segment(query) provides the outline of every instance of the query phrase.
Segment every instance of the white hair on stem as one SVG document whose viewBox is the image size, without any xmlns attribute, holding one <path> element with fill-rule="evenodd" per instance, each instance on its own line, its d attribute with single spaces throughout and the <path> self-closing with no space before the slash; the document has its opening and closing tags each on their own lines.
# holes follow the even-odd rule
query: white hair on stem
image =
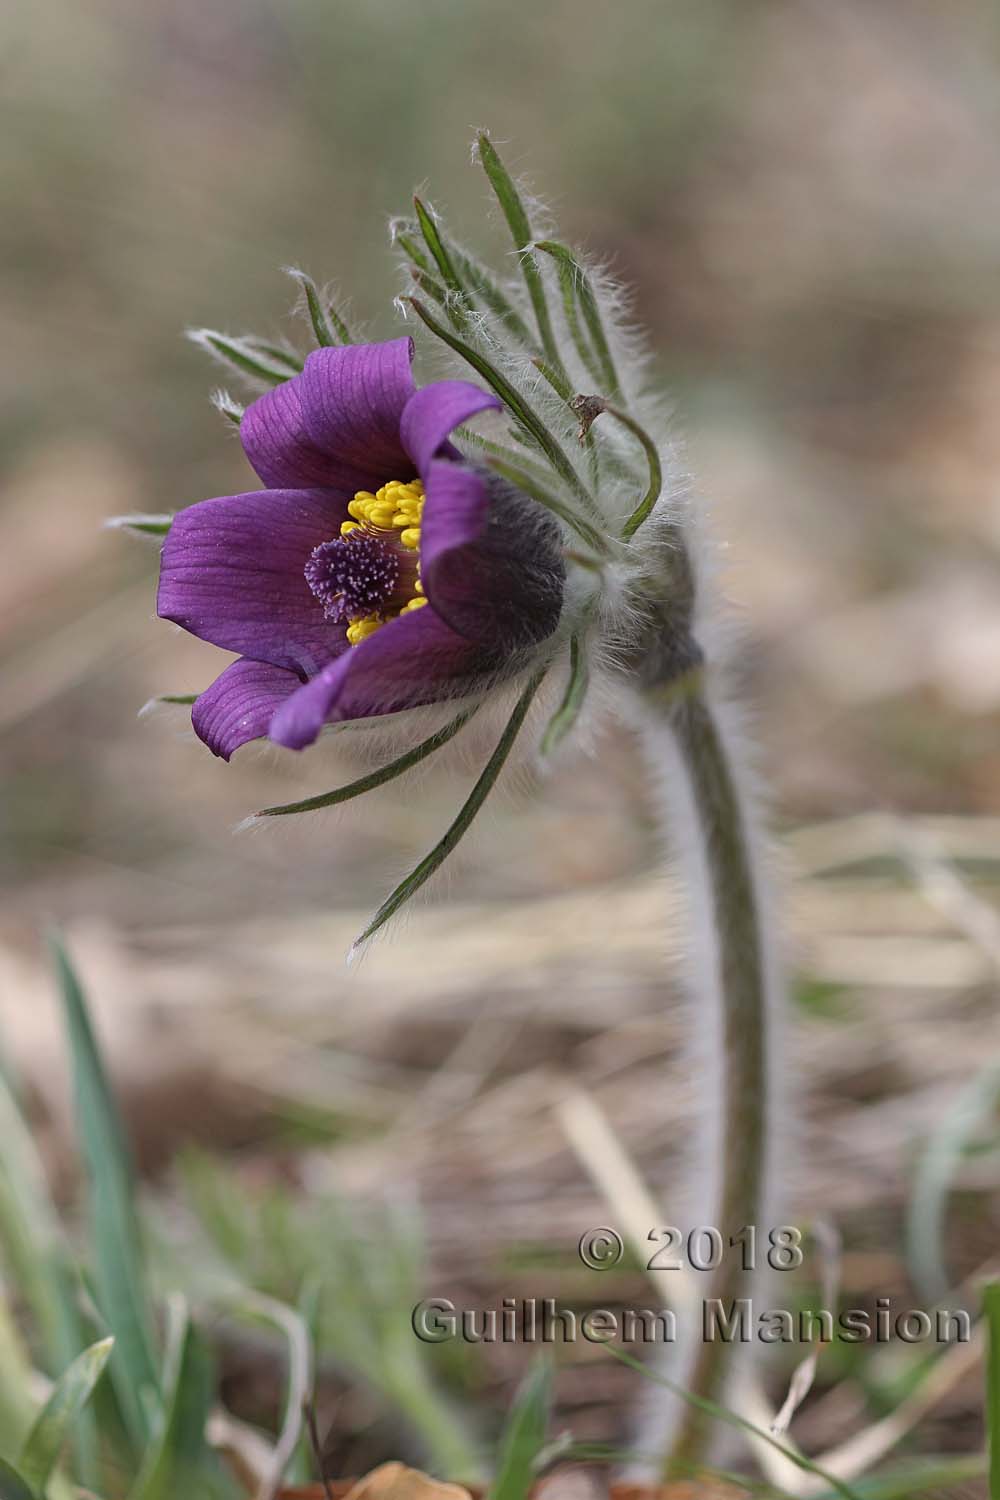
<svg viewBox="0 0 1000 1500">
<path fill-rule="evenodd" d="M 689 1225 L 712 1225 L 723 1234 L 724 1256 L 719 1271 L 705 1278 L 703 1302 L 750 1297 L 761 1306 L 769 1276 L 767 1235 L 778 1223 L 775 1185 L 780 1088 L 779 1032 L 784 995 L 766 896 L 765 860 L 752 780 L 745 763 L 738 712 L 725 702 L 693 696 L 663 709 L 648 703 L 640 705 L 637 716 L 664 838 L 680 871 L 687 931 L 687 1045 L 691 1074 L 697 1081 L 697 1103 L 687 1143 L 685 1211 Z M 669 1374 L 699 1396 L 724 1403 L 734 1375 L 753 1352 L 703 1342 L 701 1322 L 679 1341 Z M 668 1452 L 679 1467 L 705 1456 L 704 1418 L 681 1402 L 664 1403 L 661 1393 L 644 1404 L 637 1444 L 640 1452 Z M 744 1269 L 739 1248 L 729 1244 L 748 1224 L 756 1229 L 756 1270 Z"/>
<path fill-rule="evenodd" d="M 612 547 L 604 564 L 601 603 L 586 646 L 598 672 L 613 684 L 615 668 L 648 681 L 633 701 L 663 834 L 679 866 L 692 937 L 688 955 L 689 1052 L 701 1104 L 689 1135 L 689 1223 L 716 1226 L 727 1240 L 751 1224 L 761 1236 L 757 1262 L 766 1264 L 767 1232 L 773 1226 L 775 1131 L 782 984 L 772 936 L 756 791 L 748 768 L 740 715 L 718 686 L 718 666 L 727 653 L 729 622 L 714 606 L 714 557 L 671 436 L 664 404 L 649 388 L 647 345 L 630 321 L 629 299 L 607 269 L 573 252 L 562 271 L 587 284 L 607 346 L 603 366 L 617 376 L 618 393 L 595 389 L 595 345 L 581 335 L 581 306 L 570 323 L 554 256 L 527 247 L 514 247 L 498 285 L 509 307 L 528 331 L 536 326 L 533 305 L 517 259 L 532 254 L 565 374 L 573 392 L 614 398 L 649 435 L 661 461 L 665 489 L 623 555 Z M 487 358 L 555 436 L 585 489 L 590 478 L 588 448 L 577 441 L 577 415 L 541 369 L 530 345 L 483 295 L 463 317 L 456 301 L 463 341 Z M 647 484 L 647 454 L 611 410 L 600 421 L 601 464 L 595 500 L 609 538 L 620 535 Z M 681 1473 L 705 1457 L 712 1443 L 711 1424 L 693 1408 L 661 1401 L 648 1405 L 638 1440 L 641 1451 L 667 1451 L 667 1473 Z M 728 1345 L 704 1343 L 701 1327 L 691 1328 L 672 1374 L 704 1400 L 723 1400 L 734 1362 Z M 729 1244 L 721 1269 L 706 1282 L 706 1295 L 725 1300 L 762 1291 L 765 1272 L 743 1270 Z M 517 185 L 537 245 L 549 216 Z M 580 624 L 580 604 L 570 596 L 565 612 Z M 694 665 L 677 662 L 687 643 Z M 662 670 L 650 673 L 650 664 L 659 654 Z"/>
</svg>

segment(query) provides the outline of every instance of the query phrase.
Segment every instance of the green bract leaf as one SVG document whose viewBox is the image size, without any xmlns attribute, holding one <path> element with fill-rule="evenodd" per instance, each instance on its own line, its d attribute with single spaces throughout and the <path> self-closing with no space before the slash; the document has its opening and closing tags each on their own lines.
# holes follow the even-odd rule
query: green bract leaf
<svg viewBox="0 0 1000 1500">
<path fill-rule="evenodd" d="M 173 514 L 147 514 L 136 513 L 109 517 L 104 523 L 107 528 L 126 530 L 138 534 L 164 536 L 169 532 L 173 519 Z"/>
<path fill-rule="evenodd" d="M 433 268 L 431 261 L 420 246 L 417 239 L 418 227 L 410 219 L 400 218 L 392 221 L 390 228 L 391 241 L 393 245 L 399 245 L 414 264 L 426 272 L 431 272 Z"/>
<path fill-rule="evenodd" d="M 593 501 L 561 446 L 538 416 L 506 378 L 486 357 L 440 324 L 425 306 L 416 299 L 410 298 L 410 304 L 426 326 L 473 367 L 487 382 L 532 437 L 558 474 L 588 506 L 592 510 L 597 511 Z"/>
<path fill-rule="evenodd" d="M 544 1446 L 549 1419 L 552 1387 L 551 1368 L 548 1360 L 540 1360 L 518 1389 L 500 1440 L 498 1472 L 489 1492 L 489 1500 L 526 1500 L 536 1476 L 536 1461 Z"/>
<path fill-rule="evenodd" d="M 548 383 L 572 410 L 574 400 L 572 387 L 568 382 L 568 378 L 548 366 L 544 360 L 536 357 L 531 361 Z M 599 464 L 597 448 L 594 443 L 592 434 L 589 430 L 582 433 L 581 443 L 587 448 L 590 466 L 591 480 L 596 490 L 599 483 Z"/>
<path fill-rule="evenodd" d="M 589 670 L 586 655 L 582 648 L 582 635 L 577 633 L 570 638 L 570 671 L 563 699 L 547 728 L 543 737 L 541 746 L 543 754 L 550 754 L 567 735 L 577 720 L 584 701 L 589 683 Z"/>
<path fill-rule="evenodd" d="M 580 357 L 608 396 L 617 401 L 621 398 L 620 384 L 603 325 L 596 297 L 586 272 L 568 248 L 553 241 L 538 241 L 535 248 L 547 254 L 556 262 L 567 323 Z M 578 305 L 590 339 L 585 338 L 577 314 Z"/>
<path fill-rule="evenodd" d="M 623 411 L 605 402 L 602 398 L 579 396 L 574 399 L 570 406 L 579 414 L 581 421 L 581 442 L 587 437 L 594 422 L 601 414 L 606 413 L 623 425 L 637 438 L 646 456 L 649 474 L 649 483 L 645 494 L 626 521 L 622 531 L 622 540 L 628 541 L 650 515 L 662 492 L 662 468 L 656 445 L 639 423 Z"/>
<path fill-rule="evenodd" d="M 445 726 L 395 760 L 341 788 L 297 802 L 263 809 L 253 816 L 260 818 L 282 816 L 310 812 L 341 803 L 363 794 L 398 777 L 448 743 L 478 711 L 479 704 L 459 714 Z"/>
<path fill-rule="evenodd" d="M 239 427 L 245 412 L 245 406 L 239 402 L 227 391 L 223 389 L 214 391 L 210 399 L 216 410 L 230 422 Z"/>
<path fill-rule="evenodd" d="M 532 471 L 515 462 L 492 454 L 485 461 L 489 467 L 529 495 L 544 507 L 560 518 L 600 555 L 605 555 L 607 551 L 603 535 L 539 482 Z"/>
<path fill-rule="evenodd" d="M 488 438 L 466 427 L 457 428 L 452 436 L 505 462 L 529 468 L 537 483 L 544 485 L 551 483 L 552 476 L 551 470 L 523 451 L 523 445 L 515 452 L 508 446 Z"/>
<path fill-rule="evenodd" d="M 464 836 L 496 782 L 523 723 L 531 703 L 545 674 L 544 670 L 532 675 L 518 700 L 511 717 L 493 753 L 458 815 L 441 840 L 384 902 L 352 947 L 352 956 L 394 915 L 398 912 L 440 867 Z"/>
<path fill-rule="evenodd" d="M 548 383 L 568 405 L 574 393 L 566 375 L 551 367 L 542 359 L 536 357 L 532 362 Z"/>
<path fill-rule="evenodd" d="M 289 379 L 293 372 L 284 361 L 273 358 L 250 338 L 226 335 L 211 329 L 190 330 L 187 337 L 214 357 L 236 369 L 246 376 L 272 386 L 280 384 Z"/>
<path fill-rule="evenodd" d="M 419 266 L 414 265 L 409 268 L 414 284 L 433 298 L 443 309 L 447 310 L 448 304 L 448 296 L 445 286 L 430 272 L 422 270 Z"/>
<path fill-rule="evenodd" d="M 89 1400 L 105 1368 L 114 1343 L 113 1338 L 106 1338 L 90 1347 L 77 1357 L 56 1383 L 25 1442 L 19 1462 L 19 1471 L 26 1482 L 40 1493 L 44 1492 L 75 1421 Z"/>
<path fill-rule="evenodd" d="M 453 328 L 460 332 L 465 328 L 466 322 L 453 294 L 449 294 L 444 285 L 431 274 L 413 265 L 409 270 L 415 285 L 441 306 Z"/>
<path fill-rule="evenodd" d="M 347 325 L 332 306 L 324 304 L 315 282 L 305 272 L 293 267 L 285 267 L 285 272 L 298 282 L 305 298 L 306 305 L 316 342 L 321 347 L 352 344 L 353 339 Z"/>
<path fill-rule="evenodd" d="M 536 341 L 516 308 L 492 276 L 488 269 L 467 253 L 456 248 L 452 252 L 454 261 L 461 275 L 466 288 L 492 312 L 503 321 L 513 338 L 526 349 L 534 350 Z"/>
<path fill-rule="evenodd" d="M 159 1384 L 154 1353 L 153 1319 L 143 1279 L 131 1162 L 120 1119 L 93 1034 L 83 992 L 60 940 L 54 936 L 50 941 L 60 983 L 66 1028 L 71 1052 L 77 1131 L 86 1169 L 90 1234 L 93 1247 L 95 1282 L 100 1309 L 115 1340 L 110 1370 L 127 1430 L 137 1446 L 143 1446 L 152 1435 L 151 1405 L 158 1399 Z"/>
<path fill-rule="evenodd" d="M 445 285 L 449 290 L 459 296 L 463 295 L 463 287 L 456 273 L 454 265 L 434 218 L 418 196 L 413 198 L 414 205 L 422 236 L 438 268 Z"/>
<path fill-rule="evenodd" d="M 565 375 L 551 323 L 543 279 L 531 248 L 533 237 L 529 219 L 516 186 L 489 138 L 483 131 L 478 137 L 479 157 L 508 224 L 518 255 L 520 267 L 534 311 L 541 343 L 548 362 L 559 374 Z"/>
<path fill-rule="evenodd" d="M 291 374 L 301 373 L 304 362 L 302 356 L 280 344 L 276 344 L 253 335 L 244 337 L 243 342 L 252 349 L 273 362 L 275 366 L 283 368 Z"/>
</svg>

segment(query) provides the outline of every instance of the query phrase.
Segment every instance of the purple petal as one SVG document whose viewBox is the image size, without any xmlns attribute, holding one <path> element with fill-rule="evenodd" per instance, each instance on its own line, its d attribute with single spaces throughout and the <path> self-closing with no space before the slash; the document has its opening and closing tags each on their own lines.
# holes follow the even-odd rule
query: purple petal
<svg viewBox="0 0 1000 1500">
<path fill-rule="evenodd" d="M 424 386 L 411 397 L 402 413 L 400 432 L 403 445 L 416 465 L 419 473 L 424 474 L 431 461 L 442 449 L 452 430 L 486 409 L 502 410 L 502 402 L 494 395 L 468 382 L 445 380 Z"/>
<path fill-rule="evenodd" d="M 279 488 L 324 485 L 340 486 L 336 462 L 311 441 L 305 429 L 301 399 L 301 377 L 294 377 L 262 396 L 247 408 L 240 425 L 240 437 L 246 456 L 265 485 Z"/>
<path fill-rule="evenodd" d="M 401 415 L 414 390 L 411 369 L 413 342 L 407 337 L 382 343 L 318 349 L 308 357 L 302 375 L 297 378 L 306 433 L 312 445 L 331 458 L 341 482 L 356 489 L 375 488 L 392 479 L 412 478 L 414 466 L 401 443 L 399 432 Z"/>
<path fill-rule="evenodd" d="M 196 733 L 215 754 L 228 761 L 234 751 L 247 742 L 265 736 L 274 713 L 301 685 L 295 674 L 268 664 L 241 658 L 228 667 L 196 701 L 192 710 L 192 723 Z"/>
<path fill-rule="evenodd" d="M 546 638 L 556 627 L 561 609 L 565 573 L 559 529 L 540 505 L 492 474 L 464 463 L 437 459 L 425 473 L 426 498 L 421 531 L 421 574 L 428 600 L 453 629 L 469 639 L 492 647 L 502 656 Z"/>
<path fill-rule="evenodd" d="M 290 748 L 301 749 L 315 740 L 324 724 L 392 712 L 454 696 L 473 689 L 490 664 L 481 649 L 453 631 L 429 606 L 398 616 L 333 663 L 311 681 L 298 689 L 278 711 L 268 731 L 271 739 Z"/>
<path fill-rule="evenodd" d="M 327 621 L 302 572 L 313 548 L 337 535 L 347 506 L 332 490 L 267 490 L 206 500 L 177 513 L 163 547 L 157 613 L 219 647 L 310 676 L 345 647 L 343 632 Z"/>
</svg>

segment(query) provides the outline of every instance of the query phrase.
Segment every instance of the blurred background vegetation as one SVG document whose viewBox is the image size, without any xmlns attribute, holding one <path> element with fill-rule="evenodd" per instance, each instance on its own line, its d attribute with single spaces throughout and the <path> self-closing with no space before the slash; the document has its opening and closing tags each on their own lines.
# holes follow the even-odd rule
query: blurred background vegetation
<svg viewBox="0 0 1000 1500">
<path fill-rule="evenodd" d="M 602 1205 L 549 1111 L 568 1073 L 591 1089 L 662 1196 L 676 1178 L 684 1082 L 670 1073 L 677 1023 L 656 976 L 662 936 L 652 831 L 633 745 L 619 728 L 492 818 L 461 866 L 461 904 L 416 915 L 405 935 L 350 978 L 340 956 L 366 910 L 435 838 L 455 803 L 454 778 L 435 776 L 301 827 L 232 838 L 245 812 L 346 780 L 356 763 L 340 739 L 303 755 L 250 748 L 226 768 L 192 739 L 182 711 L 138 721 L 137 709 L 157 693 L 199 691 L 218 672 L 219 653 L 154 619 L 155 550 L 101 530 L 110 513 L 167 510 L 251 484 L 237 441 L 206 400 L 217 376 L 181 335 L 188 325 L 283 333 L 294 292 L 278 270 L 290 261 L 333 283 L 374 336 L 398 330 L 386 224 L 418 184 L 478 250 L 508 254 L 467 147 L 482 124 L 555 207 L 563 234 L 611 261 L 630 286 L 676 408 L 684 461 L 722 539 L 722 578 L 742 627 L 736 655 L 787 855 L 790 946 L 801 1001 L 793 1049 L 806 1123 L 791 1194 L 798 1213 L 831 1207 L 845 1231 L 851 1295 L 918 1295 L 905 1245 L 916 1163 L 996 1037 L 1000 638 L 1000 26 L 991 0 L 631 0 L 612 11 L 589 0 L 499 6 L 483 0 L 47 0 L 15 0 L 2 25 L 0 258 L 0 1017 L 58 1193 L 72 1203 L 74 1171 L 55 1007 L 37 941 L 43 919 L 58 917 L 78 954 L 159 1214 L 173 1217 L 177 1150 L 193 1140 L 214 1149 L 245 1190 L 413 1200 L 429 1216 L 427 1290 L 470 1297 L 547 1293 L 530 1254 L 570 1275 L 575 1237 Z M 965 1161 L 946 1241 L 952 1280 L 980 1267 L 1000 1226 L 992 1157 Z M 802 1419 L 802 1442 L 830 1440 L 890 1405 L 914 1374 L 896 1350 L 844 1393 L 836 1383 Z M 558 1387 L 566 1419 L 588 1436 L 621 1440 L 631 1373 L 569 1363 Z M 336 1464 L 355 1469 L 410 1441 L 356 1393 L 341 1411 Z M 524 1361 L 509 1347 L 461 1361 L 442 1352 L 440 1379 L 499 1407 Z M 979 1441 L 976 1372 L 903 1441 L 929 1450 Z M 268 1412 L 267 1361 L 239 1346 L 227 1374 L 246 1410 Z"/>
</svg>

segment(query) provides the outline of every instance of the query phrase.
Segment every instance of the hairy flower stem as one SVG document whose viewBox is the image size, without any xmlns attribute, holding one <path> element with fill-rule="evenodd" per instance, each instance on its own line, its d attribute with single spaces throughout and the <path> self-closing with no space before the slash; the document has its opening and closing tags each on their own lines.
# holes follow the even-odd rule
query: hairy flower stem
<svg viewBox="0 0 1000 1500">
<path fill-rule="evenodd" d="M 708 1155 L 707 1178 L 711 1195 L 702 1222 L 719 1229 L 724 1249 L 718 1270 L 699 1276 L 697 1326 L 693 1326 L 683 1383 L 695 1395 L 708 1401 L 723 1401 L 728 1362 L 735 1352 L 725 1340 L 705 1340 L 701 1323 L 703 1300 L 720 1299 L 728 1310 L 733 1299 L 751 1295 L 756 1282 L 741 1248 L 730 1243 L 748 1225 L 757 1226 L 757 1262 L 766 1264 L 769 1162 L 772 1147 L 770 1125 L 777 979 L 770 958 L 761 906 L 760 874 L 754 855 L 755 827 L 735 758 L 735 746 L 701 691 L 701 672 L 696 669 L 672 683 L 649 689 L 646 694 L 646 744 L 664 774 L 670 829 L 682 855 L 682 874 L 703 927 L 698 964 L 698 1044 L 705 1065 L 694 1073 L 705 1117 L 697 1123 L 699 1145 Z M 671 1435 L 665 1464 L 668 1478 L 687 1473 L 707 1456 L 713 1423 L 703 1410 L 687 1405 Z M 664 766 L 664 729 L 668 736 L 671 765 Z"/>
</svg>

